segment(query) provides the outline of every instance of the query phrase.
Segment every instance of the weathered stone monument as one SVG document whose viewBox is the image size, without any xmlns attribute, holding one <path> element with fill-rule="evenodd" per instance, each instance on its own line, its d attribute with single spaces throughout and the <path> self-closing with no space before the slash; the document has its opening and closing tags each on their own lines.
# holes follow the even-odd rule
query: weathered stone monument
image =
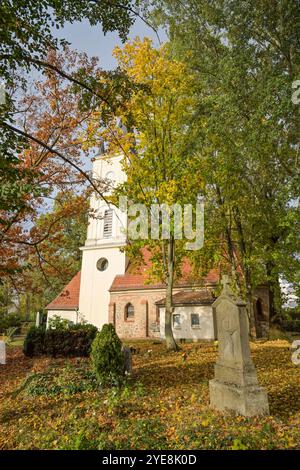
<svg viewBox="0 0 300 470">
<path fill-rule="evenodd" d="M 246 306 L 244 302 L 235 298 L 230 289 L 228 276 L 223 276 L 222 280 L 223 288 L 222 292 L 213 305 L 214 313 L 217 325 L 218 347 L 219 351 L 217 360 L 215 366 L 215 378 L 209 382 L 210 396 L 210 401 L 211 407 L 220 410 L 232 410 L 239 414 L 247 416 L 265 414 L 269 413 L 268 399 L 265 390 L 258 383 L 255 367 L 251 359 L 249 341 L 249 330 Z"/>
<path fill-rule="evenodd" d="M 124 371 L 126 374 L 130 374 L 132 371 L 132 356 L 130 348 L 127 346 L 122 346 L 122 352 L 124 356 Z"/>
<path fill-rule="evenodd" d="M 4 341 L 0 341 L 0 364 L 5 365 L 6 363 L 6 345 Z"/>
</svg>

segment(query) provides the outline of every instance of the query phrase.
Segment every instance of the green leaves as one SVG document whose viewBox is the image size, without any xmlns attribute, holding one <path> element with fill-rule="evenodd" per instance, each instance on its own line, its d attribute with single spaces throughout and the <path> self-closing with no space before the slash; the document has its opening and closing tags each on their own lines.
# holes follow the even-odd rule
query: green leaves
<svg viewBox="0 0 300 470">
<path fill-rule="evenodd" d="M 206 219 L 205 242 L 212 261 L 213 245 L 223 260 L 223 269 L 228 269 L 228 263 L 232 271 L 242 273 L 242 284 L 253 287 L 268 280 L 271 290 L 277 290 L 279 276 L 293 278 L 299 270 L 299 212 L 296 208 L 299 195 L 299 184 L 298 157 L 300 125 L 300 107 L 291 104 L 292 82 L 300 73 L 299 19 L 300 13 L 298 2 L 280 1 L 275 5 L 267 0 L 260 2 L 238 2 L 229 0 L 208 2 L 202 1 L 185 3 L 166 0 L 162 2 L 154 2 L 159 13 L 157 17 L 170 28 L 172 47 L 178 57 L 185 58 L 187 64 L 198 73 L 198 118 L 199 126 L 197 156 L 201 162 L 202 174 L 206 184 Z"/>
<path fill-rule="evenodd" d="M 101 386 L 112 385 L 118 385 L 122 379 L 124 372 L 124 355 L 121 349 L 122 344 L 116 333 L 113 324 L 105 324 L 100 332 L 98 332 L 92 344 L 91 354 L 92 366 L 98 381 Z"/>
</svg>

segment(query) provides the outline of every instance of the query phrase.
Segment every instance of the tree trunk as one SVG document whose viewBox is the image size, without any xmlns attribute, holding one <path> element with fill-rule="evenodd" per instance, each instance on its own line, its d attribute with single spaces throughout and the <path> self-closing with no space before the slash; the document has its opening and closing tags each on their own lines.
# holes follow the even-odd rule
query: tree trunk
<svg viewBox="0 0 300 470">
<path fill-rule="evenodd" d="M 245 261 L 247 258 L 247 250 L 246 245 L 240 213 L 239 208 L 235 206 L 234 210 L 234 214 L 237 232 L 238 233 L 239 245 L 242 257 L 242 267 L 244 274 L 245 278 L 246 294 L 247 305 L 249 324 L 249 333 L 251 338 L 257 338 L 257 328 L 256 321 L 254 313 L 253 304 L 252 286 L 251 277 L 251 272 Z"/>
<path fill-rule="evenodd" d="M 174 240 L 172 236 L 168 241 L 167 252 L 167 282 L 166 291 L 165 314 L 165 336 L 166 346 L 168 351 L 178 351 L 179 347 L 175 341 L 173 334 L 172 327 L 172 315 L 173 311 L 172 302 L 172 298 L 174 275 Z"/>
<path fill-rule="evenodd" d="M 269 319 L 271 323 L 274 319 L 279 320 L 281 313 L 281 306 L 282 302 L 281 295 L 281 290 L 279 281 L 278 276 L 274 276 L 273 271 L 274 267 L 274 263 L 268 262 L 266 265 L 267 276 L 268 280 L 269 294 Z M 275 301 L 277 297 L 277 302 Z"/>
<path fill-rule="evenodd" d="M 245 270 L 246 288 L 246 292 L 247 306 L 249 322 L 249 329 L 250 337 L 253 338 L 257 338 L 257 327 L 256 322 L 253 305 L 253 299 L 251 283 L 251 277 L 250 273 L 248 269 Z"/>
<path fill-rule="evenodd" d="M 25 319 L 27 322 L 30 321 L 30 295 L 27 291 L 26 296 L 26 304 Z"/>
<path fill-rule="evenodd" d="M 232 238 L 232 234 L 231 213 L 230 218 L 229 222 L 224 206 L 224 202 L 222 197 L 220 188 L 217 185 L 216 189 L 217 195 L 217 200 L 222 212 L 223 219 L 227 222 L 224 230 L 224 234 L 226 241 L 229 260 L 231 267 L 231 271 L 234 282 L 238 289 L 239 293 L 241 293 L 241 284 L 240 279 L 238 273 L 238 264 L 236 259 L 235 252 L 234 244 Z"/>
</svg>

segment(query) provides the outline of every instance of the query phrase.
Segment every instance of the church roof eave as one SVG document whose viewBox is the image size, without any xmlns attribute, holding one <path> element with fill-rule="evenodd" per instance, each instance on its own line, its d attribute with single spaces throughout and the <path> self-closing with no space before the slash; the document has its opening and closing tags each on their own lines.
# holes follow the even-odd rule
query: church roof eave
<svg viewBox="0 0 300 470">
<path fill-rule="evenodd" d="M 79 297 L 81 277 L 81 271 L 79 271 L 64 288 L 57 297 L 48 304 L 45 308 L 47 310 L 77 310 L 79 307 Z"/>
</svg>

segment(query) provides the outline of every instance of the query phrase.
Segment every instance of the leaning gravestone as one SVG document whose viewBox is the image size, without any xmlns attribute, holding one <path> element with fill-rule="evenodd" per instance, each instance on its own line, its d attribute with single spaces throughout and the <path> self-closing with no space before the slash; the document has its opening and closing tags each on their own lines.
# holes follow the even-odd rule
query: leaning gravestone
<svg viewBox="0 0 300 470">
<path fill-rule="evenodd" d="M 132 356 L 130 348 L 126 346 L 122 346 L 122 352 L 124 356 L 124 371 L 126 374 L 130 374 L 132 371 Z"/>
<path fill-rule="evenodd" d="M 0 364 L 5 365 L 6 363 L 6 345 L 4 341 L 0 341 Z"/>
<path fill-rule="evenodd" d="M 229 280 L 228 276 L 223 276 L 222 280 L 223 288 L 222 292 L 213 305 L 217 325 L 218 345 L 218 357 L 215 366 L 215 378 L 209 382 L 210 396 L 210 403 L 213 408 L 224 411 L 227 410 L 232 410 L 241 415 L 250 416 L 269 413 L 268 399 L 265 390 L 258 383 L 255 367 L 251 359 L 249 341 L 249 332 L 246 305 L 243 301 L 235 299 L 229 287 Z"/>
</svg>

